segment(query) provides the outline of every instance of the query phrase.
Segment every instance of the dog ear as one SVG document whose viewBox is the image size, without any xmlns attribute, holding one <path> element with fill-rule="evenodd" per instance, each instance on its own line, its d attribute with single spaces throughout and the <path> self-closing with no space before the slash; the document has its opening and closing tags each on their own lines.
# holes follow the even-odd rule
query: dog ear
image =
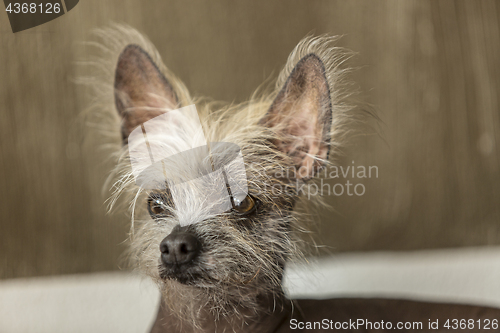
<svg viewBox="0 0 500 333">
<path fill-rule="evenodd" d="M 272 142 L 277 148 L 291 157 L 297 169 L 296 173 L 298 178 L 306 179 L 312 177 L 328 158 L 330 143 L 330 133 L 332 121 L 332 106 L 329 87 L 324 65 L 318 56 L 314 54 L 309 54 L 301 59 L 295 66 L 283 87 L 273 102 L 266 116 L 261 120 L 261 124 L 270 128 L 276 134 L 276 138 Z"/>
<path fill-rule="evenodd" d="M 126 47 L 122 52 L 119 57 L 116 69 L 114 86 L 115 90 L 115 104 L 118 112 L 121 116 L 123 120 L 122 125 L 122 134 L 125 144 L 131 131 L 145 122 L 165 112 L 166 109 L 175 109 L 179 107 L 179 100 L 172 86 L 160 71 L 151 58 L 140 46 L 131 44 Z"/>
</svg>

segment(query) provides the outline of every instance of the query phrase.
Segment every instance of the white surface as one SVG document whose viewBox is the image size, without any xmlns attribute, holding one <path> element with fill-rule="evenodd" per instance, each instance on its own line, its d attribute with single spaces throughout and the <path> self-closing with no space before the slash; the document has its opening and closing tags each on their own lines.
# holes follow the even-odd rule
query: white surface
<svg viewBox="0 0 500 333">
<path fill-rule="evenodd" d="M 385 252 L 365 254 L 346 254 L 320 260 L 307 266 L 290 267 L 285 281 L 289 294 L 296 298 L 325 298 L 347 296 L 378 297 L 404 297 L 418 300 L 441 301 L 488 305 L 500 307 L 500 247 L 475 248 L 398 253 Z"/>
<path fill-rule="evenodd" d="M 156 287 L 149 281 L 128 273 L 102 273 L 94 274 L 13 280 L 0 282 L 0 333 L 16 333 L 20 332 L 33 333 L 76 333 L 83 332 L 96 333 L 105 332 L 109 333 L 146 332 L 153 319 L 159 303 L 159 296 Z"/>
<path fill-rule="evenodd" d="M 461 302 L 500 306 L 500 247 L 471 249 L 428 251 L 404 253 L 344 254 L 321 260 L 307 266 L 290 266 L 287 270 L 285 284 L 291 297 L 309 297 L 322 298 L 340 296 L 378 296 Z M 156 287 L 151 282 L 126 272 L 119 272 L 43 278 L 8 280 L 0 282 L 0 332 L 12 333 L 29 332 L 43 333 L 74 332 L 111 333 L 146 332 L 154 318 L 159 299 Z"/>
</svg>

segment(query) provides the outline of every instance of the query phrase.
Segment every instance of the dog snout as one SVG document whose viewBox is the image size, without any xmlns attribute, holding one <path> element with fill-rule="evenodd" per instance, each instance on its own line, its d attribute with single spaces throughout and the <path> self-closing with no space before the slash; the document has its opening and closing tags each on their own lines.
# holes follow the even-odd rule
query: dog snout
<svg viewBox="0 0 500 333">
<path fill-rule="evenodd" d="M 197 238 L 193 235 L 189 233 L 172 233 L 160 243 L 161 259 L 164 264 L 169 266 L 174 265 L 181 265 L 191 263 L 196 257 L 200 250 L 200 244 Z"/>
</svg>

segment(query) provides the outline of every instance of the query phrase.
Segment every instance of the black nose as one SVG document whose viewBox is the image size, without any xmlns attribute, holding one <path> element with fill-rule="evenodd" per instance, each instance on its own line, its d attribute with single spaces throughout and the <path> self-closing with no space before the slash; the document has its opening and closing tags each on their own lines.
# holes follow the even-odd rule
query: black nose
<svg viewBox="0 0 500 333">
<path fill-rule="evenodd" d="M 163 240 L 160 244 L 161 257 L 162 261 L 165 265 L 179 265 L 186 264 L 192 261 L 198 255 L 200 248 L 200 244 L 197 238 L 193 235 L 189 233 L 179 233 L 173 232 Z"/>
</svg>

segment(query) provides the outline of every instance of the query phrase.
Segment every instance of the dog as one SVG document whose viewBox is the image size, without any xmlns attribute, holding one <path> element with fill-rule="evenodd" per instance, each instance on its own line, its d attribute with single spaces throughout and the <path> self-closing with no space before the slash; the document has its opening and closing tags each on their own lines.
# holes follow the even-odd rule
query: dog
<svg viewBox="0 0 500 333">
<path fill-rule="evenodd" d="M 255 94 L 248 102 L 237 105 L 224 105 L 193 98 L 183 83 L 164 66 L 158 53 L 147 39 L 131 28 L 116 27 L 98 34 L 105 39 L 101 44 L 111 61 L 99 68 L 112 69 L 109 80 L 96 91 L 114 102 L 107 104 L 106 118 L 111 120 L 111 130 L 121 143 L 116 148 L 117 163 L 112 176 L 111 209 L 123 198 L 130 205 L 132 224 L 128 257 L 135 268 L 156 282 L 161 292 L 161 304 L 150 332 L 219 332 L 252 333 L 337 330 L 370 332 L 373 327 L 357 326 L 361 322 L 400 321 L 421 322 L 425 331 L 429 321 L 447 318 L 500 318 L 497 310 L 471 306 L 433 304 L 399 300 L 372 299 L 290 300 L 285 297 L 281 283 L 286 262 L 303 259 L 307 248 L 301 233 L 307 232 L 307 216 L 294 209 L 304 199 L 307 186 L 329 162 L 342 145 L 354 113 L 346 101 L 345 77 L 349 70 L 341 66 L 351 53 L 334 46 L 336 37 L 306 37 L 295 47 L 278 77 L 275 88 L 265 93 Z M 308 196 L 308 200 L 320 199 Z"/>
</svg>

